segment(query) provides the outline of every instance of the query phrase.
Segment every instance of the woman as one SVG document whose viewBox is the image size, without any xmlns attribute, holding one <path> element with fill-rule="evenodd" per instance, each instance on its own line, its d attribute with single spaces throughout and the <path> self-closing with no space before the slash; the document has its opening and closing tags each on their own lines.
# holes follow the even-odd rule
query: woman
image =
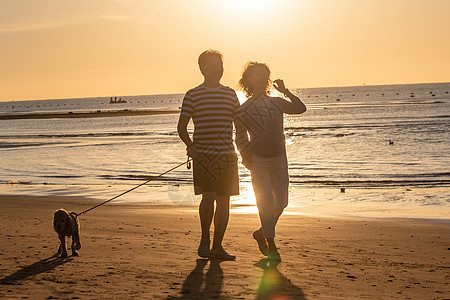
<svg viewBox="0 0 450 300">
<path fill-rule="evenodd" d="M 278 97 L 272 97 L 267 94 L 271 86 L 270 71 L 267 65 L 263 63 L 250 62 L 245 65 L 239 84 L 249 98 L 241 107 L 241 113 L 239 119 L 246 131 L 238 131 L 236 141 L 243 160 L 243 164 L 251 171 L 252 182 L 260 217 L 261 227 L 252 234 L 258 244 L 260 251 L 270 259 L 280 261 L 281 258 L 275 243 L 275 227 L 277 222 L 288 202 L 288 195 L 289 181 L 283 122 L 283 113 L 300 114 L 306 111 L 306 107 L 301 100 L 290 92 L 285 86 L 282 80 L 275 80 L 273 86 L 289 100 Z M 247 131 L 251 137 L 249 141 Z"/>
</svg>

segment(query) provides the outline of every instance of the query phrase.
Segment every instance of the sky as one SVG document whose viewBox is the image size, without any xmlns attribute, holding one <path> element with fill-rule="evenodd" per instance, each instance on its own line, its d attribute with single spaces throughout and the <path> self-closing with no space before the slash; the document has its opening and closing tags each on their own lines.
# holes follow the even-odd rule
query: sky
<svg viewBox="0 0 450 300">
<path fill-rule="evenodd" d="M 198 54 L 207 49 L 217 49 L 223 53 L 225 71 L 221 83 L 237 89 L 243 66 L 248 61 L 266 62 L 271 69 L 273 79 L 280 78 L 291 88 L 442 82 L 450 82 L 450 0 L 38 0 L 0 0 L 0 101 L 159 94 L 183 93 L 203 82 L 197 63 Z"/>
</svg>

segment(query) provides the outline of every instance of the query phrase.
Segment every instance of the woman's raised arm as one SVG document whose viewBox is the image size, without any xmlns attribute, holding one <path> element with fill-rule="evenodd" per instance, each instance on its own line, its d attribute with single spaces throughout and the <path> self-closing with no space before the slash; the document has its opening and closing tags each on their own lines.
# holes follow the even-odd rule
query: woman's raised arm
<svg viewBox="0 0 450 300">
<path fill-rule="evenodd" d="M 273 80 L 274 86 L 277 90 L 285 95 L 291 101 L 281 101 L 280 104 L 284 112 L 290 114 L 299 114 L 304 113 L 307 109 L 305 105 L 298 97 L 293 94 L 286 88 L 284 83 L 282 79 Z"/>
</svg>

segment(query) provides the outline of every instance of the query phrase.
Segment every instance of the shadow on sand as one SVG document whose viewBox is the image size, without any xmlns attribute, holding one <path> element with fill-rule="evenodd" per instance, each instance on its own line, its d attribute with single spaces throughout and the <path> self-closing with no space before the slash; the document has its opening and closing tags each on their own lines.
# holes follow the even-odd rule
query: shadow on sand
<svg viewBox="0 0 450 300">
<path fill-rule="evenodd" d="M 224 274 L 219 264 L 225 260 L 211 259 L 197 259 L 195 267 L 187 277 L 182 286 L 181 295 L 175 297 L 170 295 L 167 299 L 216 299 L 225 298 L 222 294 L 222 290 L 224 279 Z M 295 285 L 277 269 L 279 262 L 271 261 L 266 258 L 257 262 L 255 266 L 259 267 L 264 270 L 260 283 L 255 292 L 255 299 L 292 299 L 305 300 L 306 296 L 300 288 Z M 208 271 L 204 274 L 204 270 L 209 261 L 210 263 Z"/>
<path fill-rule="evenodd" d="M 277 269 L 277 267 L 280 262 L 274 261 L 265 258 L 254 264 L 264 270 L 263 275 L 261 281 L 257 290 L 257 295 L 256 299 L 295 299 L 302 300 L 307 298 L 300 288 L 296 286 Z"/>
<path fill-rule="evenodd" d="M 203 299 L 220 298 L 222 290 L 224 275 L 220 265 L 221 262 L 226 261 L 219 259 L 197 259 L 195 267 L 187 277 L 183 284 L 180 297 L 169 297 L 166 299 Z M 210 264 L 208 271 L 204 274 L 203 270 L 207 264 L 209 260 Z"/>
<path fill-rule="evenodd" d="M 8 285 L 12 285 L 19 284 L 18 282 L 26 279 L 29 277 L 33 276 L 52 270 L 58 266 L 73 260 L 72 258 L 61 258 L 55 255 L 51 256 L 51 257 L 41 260 L 23 268 L 17 271 L 12 274 L 0 279 L 0 284 Z"/>
</svg>

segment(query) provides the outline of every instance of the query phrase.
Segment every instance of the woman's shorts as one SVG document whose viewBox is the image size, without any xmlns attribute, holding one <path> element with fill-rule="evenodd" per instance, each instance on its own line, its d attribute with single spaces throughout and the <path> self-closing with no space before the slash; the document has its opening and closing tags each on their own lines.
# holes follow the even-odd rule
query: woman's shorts
<svg viewBox="0 0 450 300">
<path fill-rule="evenodd" d="M 216 192 L 216 196 L 224 196 L 239 195 L 239 180 L 237 160 L 237 154 L 217 154 L 197 153 L 193 161 L 194 192 L 197 195 L 207 192 Z"/>
</svg>

